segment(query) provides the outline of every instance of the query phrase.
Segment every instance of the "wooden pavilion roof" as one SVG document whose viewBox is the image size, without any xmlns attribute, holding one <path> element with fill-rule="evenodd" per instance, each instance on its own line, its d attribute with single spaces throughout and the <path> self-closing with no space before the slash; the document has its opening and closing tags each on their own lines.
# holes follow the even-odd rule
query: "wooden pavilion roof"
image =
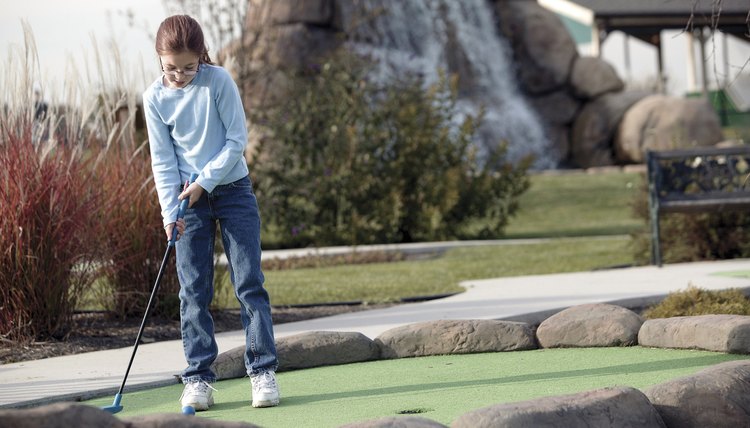
<svg viewBox="0 0 750 428">
<path fill-rule="evenodd" d="M 605 33 L 617 30 L 651 43 L 662 30 L 673 29 L 714 28 L 750 42 L 750 0 L 539 0 L 539 3 L 556 12 L 588 25 L 595 25 Z"/>
</svg>

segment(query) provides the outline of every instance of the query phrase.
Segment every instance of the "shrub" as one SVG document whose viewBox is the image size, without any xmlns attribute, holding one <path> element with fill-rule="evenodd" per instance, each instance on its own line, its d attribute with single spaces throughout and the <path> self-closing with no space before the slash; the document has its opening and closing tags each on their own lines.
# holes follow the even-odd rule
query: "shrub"
<svg viewBox="0 0 750 428">
<path fill-rule="evenodd" d="M 714 314 L 750 315 L 750 301 L 740 289 L 732 289 L 716 291 L 705 290 L 691 285 L 684 291 L 671 293 L 660 303 L 650 308 L 644 312 L 644 317 L 648 319 Z"/>
<path fill-rule="evenodd" d="M 96 231 L 91 226 L 98 200 L 96 192 L 90 191 L 87 163 L 75 150 L 62 146 L 45 153 L 36 151 L 32 145 L 32 127 L 30 121 L 11 121 L 6 115 L 0 122 L 0 237 L 0 335 L 13 340 L 36 339 L 65 336 L 68 330 L 70 318 L 79 298 L 93 282 L 96 270 L 91 262 L 94 251 L 91 242 L 96 242 Z"/>
<path fill-rule="evenodd" d="M 662 260 L 666 263 L 672 263 L 708 260 L 717 260 L 750 257 L 750 214 L 740 211 L 725 211 L 713 213 L 662 213 L 660 219 L 660 237 Z M 650 263 L 651 245 L 651 231 L 648 201 L 647 181 L 644 177 L 642 190 L 636 193 L 636 199 L 633 204 L 635 215 L 643 220 L 645 227 L 633 233 L 633 242 L 634 254 L 637 261 L 644 264 Z"/>
<path fill-rule="evenodd" d="M 422 79 L 410 76 L 384 87 L 366 79 L 366 64 L 354 56 L 338 53 L 319 66 L 289 76 L 289 92 L 282 103 L 253 114 L 252 120 L 265 126 L 271 134 L 259 144 L 250 164 L 265 225 L 266 236 L 275 236 L 283 246 L 387 243 L 499 236 L 508 218 L 516 209 L 516 198 L 529 186 L 525 174 L 528 164 L 514 166 L 505 163 L 502 148 L 481 160 L 471 141 L 482 117 L 466 116 L 458 126 L 454 122 L 459 115 L 456 105 L 455 84 L 446 78 L 426 88 Z"/>
<path fill-rule="evenodd" d="M 165 252 L 167 240 L 163 230 L 159 204 L 153 183 L 147 146 L 143 144 L 136 150 L 132 150 L 126 145 L 117 144 L 102 152 L 96 171 L 99 186 L 106 202 L 102 205 L 98 223 L 107 233 L 102 234 L 102 275 L 108 285 L 99 289 L 98 301 L 108 310 L 118 317 L 125 317 L 142 314 L 145 310 Z M 159 293 L 159 304 L 155 305 L 154 313 L 179 315 L 174 298 L 179 289 L 179 285 L 173 255 L 162 278 Z"/>
<path fill-rule="evenodd" d="M 0 93 L 4 98 L 4 107 L 0 113 L 0 327 L 0 335 L 13 341 L 65 336 L 70 319 L 80 300 L 97 296 L 100 307 L 108 308 L 122 316 L 142 311 L 148 299 L 143 290 L 150 290 L 162 259 L 166 239 L 162 230 L 157 199 L 153 190 L 147 150 L 135 143 L 144 136 L 135 127 L 138 118 L 135 93 L 116 88 L 131 87 L 122 73 L 129 68 L 119 62 L 116 46 L 108 46 L 107 53 L 113 64 L 103 62 L 94 44 L 94 70 L 86 70 L 86 77 L 97 76 L 99 80 L 86 82 L 75 72 L 65 75 L 61 83 L 66 103 L 51 101 L 44 117 L 35 117 L 32 82 L 38 74 L 33 36 L 29 27 L 25 26 L 25 46 L 8 57 L 6 72 L 0 75 Z M 163 294 L 175 294 L 176 275 L 172 271 L 165 276 Z M 174 308 L 159 305 L 166 312 L 174 312 Z"/>
<path fill-rule="evenodd" d="M 82 146 L 89 136 L 84 114 L 68 115 L 72 108 L 59 105 L 49 106 L 36 99 L 33 81 L 38 74 L 37 56 L 31 29 L 24 25 L 25 48 L 10 51 L 0 81 L 0 93 L 4 101 L 0 116 L 0 335 L 6 339 L 22 341 L 64 337 L 68 333 L 70 318 L 79 300 L 88 290 L 96 276 L 94 257 L 97 252 L 96 210 L 100 203 L 99 194 L 92 185 L 91 159 Z"/>
<path fill-rule="evenodd" d="M 80 98 L 87 100 L 84 111 L 70 111 L 69 117 L 89 113 L 84 139 L 87 150 L 96 161 L 92 166 L 95 188 L 101 195 L 102 202 L 98 209 L 94 228 L 100 230 L 96 244 L 99 251 L 96 260 L 100 269 L 100 285 L 94 290 L 98 304 L 118 317 L 141 316 L 145 310 L 166 249 L 166 237 L 163 231 L 159 204 L 152 177 L 145 125 L 139 105 L 141 84 L 135 83 L 122 72 L 130 67 L 122 63 L 114 45 L 108 47 L 106 59 L 100 56 L 101 49 L 94 44 L 94 60 L 90 64 L 96 68 L 91 74 L 102 77 L 98 82 L 89 82 L 89 86 L 77 88 L 81 93 Z M 152 312 L 174 318 L 179 315 L 179 302 L 176 297 L 179 287 L 173 256 L 161 281 L 158 299 Z"/>
</svg>

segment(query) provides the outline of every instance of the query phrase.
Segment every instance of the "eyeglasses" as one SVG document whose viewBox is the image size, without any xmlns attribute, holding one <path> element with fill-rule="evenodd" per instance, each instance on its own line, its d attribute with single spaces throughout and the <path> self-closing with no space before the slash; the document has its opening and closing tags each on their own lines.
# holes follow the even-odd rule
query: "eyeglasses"
<svg viewBox="0 0 750 428">
<path fill-rule="evenodd" d="M 162 68 L 163 73 L 166 75 L 171 76 L 173 77 L 179 75 L 177 74 L 181 74 L 185 76 L 193 76 L 197 74 L 198 73 L 198 69 L 193 70 L 189 69 L 182 70 L 176 69 L 178 70 L 165 70 Z"/>
<path fill-rule="evenodd" d="M 193 76 L 197 74 L 199 70 L 199 65 L 196 66 L 196 69 L 186 69 L 182 70 L 178 69 L 172 70 L 165 70 L 163 65 L 161 62 L 161 58 L 159 58 L 160 66 L 161 64 L 162 71 L 165 75 L 173 77 L 178 76 L 176 75 L 181 74 L 184 76 Z"/>
</svg>

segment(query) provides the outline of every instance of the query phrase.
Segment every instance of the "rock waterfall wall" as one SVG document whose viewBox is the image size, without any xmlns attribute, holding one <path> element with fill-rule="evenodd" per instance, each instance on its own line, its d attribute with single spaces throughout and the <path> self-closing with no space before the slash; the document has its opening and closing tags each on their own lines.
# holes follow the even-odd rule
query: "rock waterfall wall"
<svg viewBox="0 0 750 428">
<path fill-rule="evenodd" d="M 630 114 L 630 130 L 621 127 L 625 114 L 652 93 L 628 91 L 612 66 L 600 59 L 580 56 L 572 39 L 559 18 L 532 0 L 249 0 L 246 28 L 244 69 L 238 71 L 249 108 L 260 108 L 267 102 L 283 95 L 284 77 L 272 70 L 305 67 L 342 45 L 375 59 L 373 77 L 384 80 L 409 72 L 421 75 L 427 82 L 436 81 L 439 70 L 459 76 L 459 106 L 464 114 L 475 114 L 483 106 L 486 118 L 476 141 L 481 149 L 488 150 L 507 140 L 509 159 L 516 160 L 528 154 L 535 155 L 535 168 L 587 167 L 639 162 L 638 151 L 714 144 L 722 139 L 717 117 L 706 102 L 689 106 L 711 131 L 709 135 L 689 133 L 690 127 L 678 121 L 667 121 L 657 130 L 646 129 L 652 113 Z M 646 137 L 655 133 L 661 135 L 658 145 Z M 676 99 L 669 102 L 679 104 L 684 100 Z"/>
</svg>

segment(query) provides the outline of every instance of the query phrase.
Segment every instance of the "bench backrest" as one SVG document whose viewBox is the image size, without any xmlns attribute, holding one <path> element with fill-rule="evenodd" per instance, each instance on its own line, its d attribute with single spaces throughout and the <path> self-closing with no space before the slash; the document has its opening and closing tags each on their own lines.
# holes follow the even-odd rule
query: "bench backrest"
<svg viewBox="0 0 750 428">
<path fill-rule="evenodd" d="M 750 186 L 748 186 L 750 173 L 750 145 L 728 148 L 704 148 L 656 152 L 650 151 L 646 154 L 648 177 L 650 218 L 652 234 L 652 264 L 662 266 L 659 217 L 661 212 L 713 212 L 725 210 L 750 209 Z"/>
<path fill-rule="evenodd" d="M 648 152 L 647 156 L 650 202 L 657 205 L 659 212 L 687 212 L 750 208 L 750 145 L 727 148 L 702 148 L 683 150 Z"/>
</svg>

